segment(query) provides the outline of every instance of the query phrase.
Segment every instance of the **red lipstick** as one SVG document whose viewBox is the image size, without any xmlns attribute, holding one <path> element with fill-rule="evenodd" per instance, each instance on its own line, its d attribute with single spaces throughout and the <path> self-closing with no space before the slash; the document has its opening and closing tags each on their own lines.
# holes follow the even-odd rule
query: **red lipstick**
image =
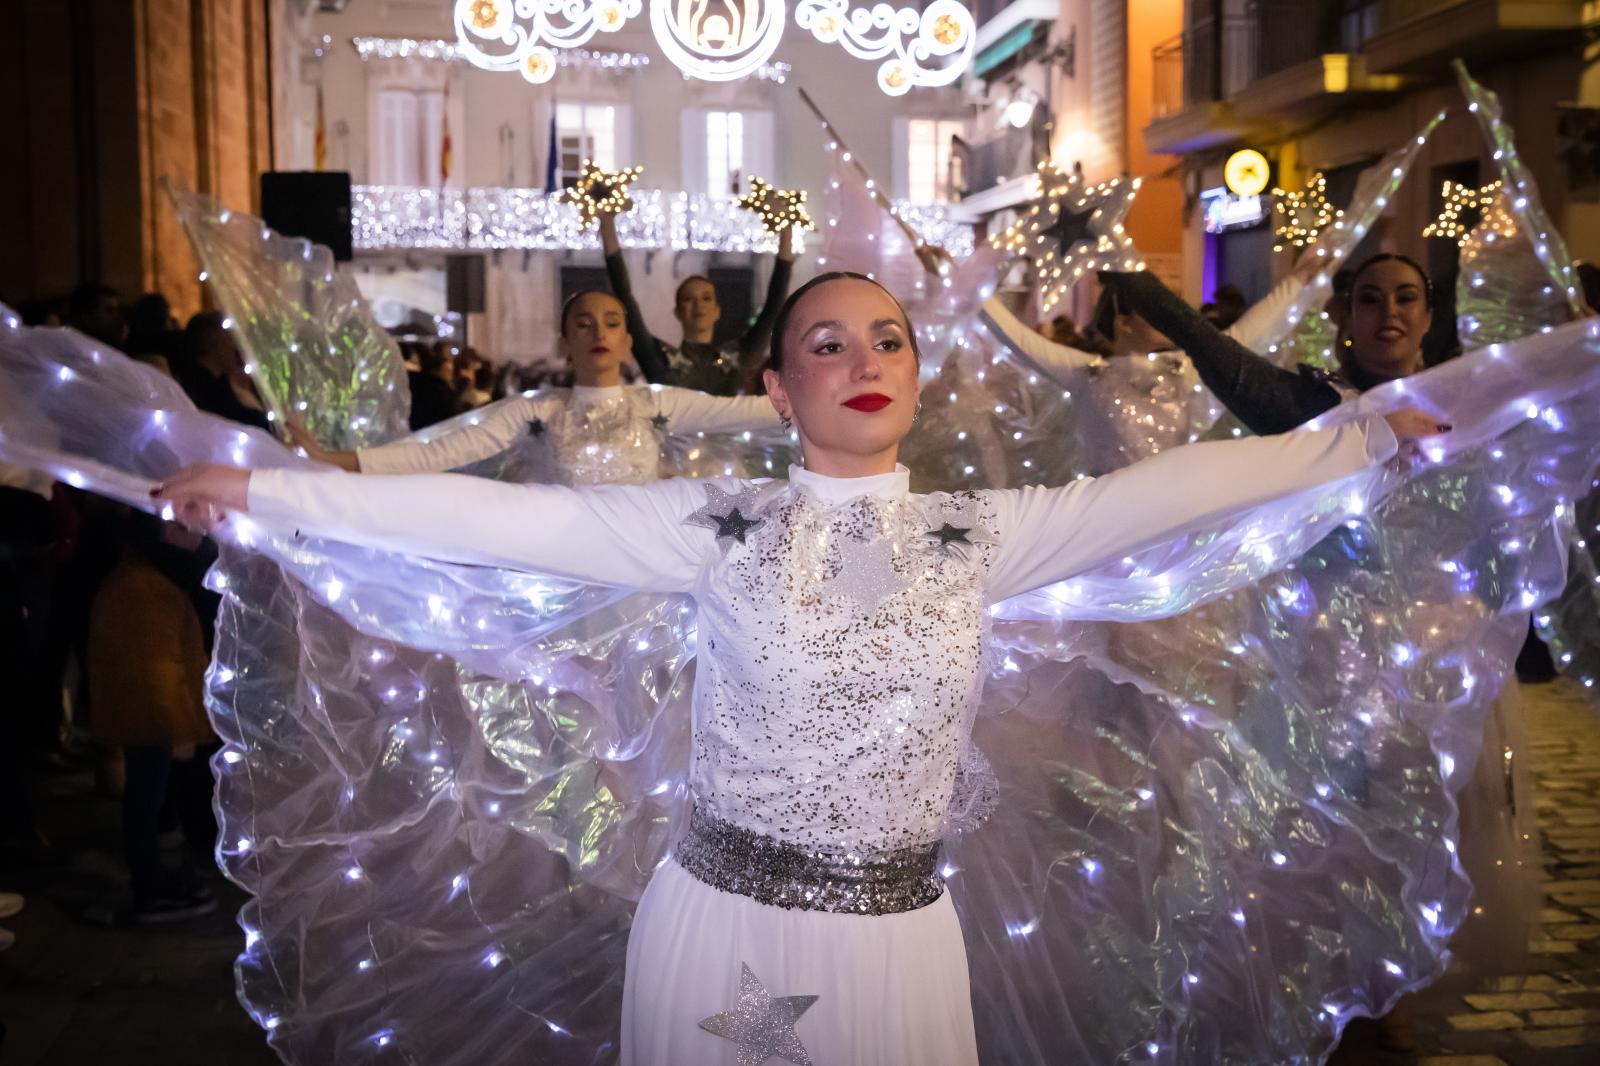
<svg viewBox="0 0 1600 1066">
<path fill-rule="evenodd" d="M 874 412 L 882 410 L 893 402 L 891 398 L 885 395 L 877 393 L 864 393 L 851 398 L 842 404 L 850 409 L 866 412 Z"/>
</svg>

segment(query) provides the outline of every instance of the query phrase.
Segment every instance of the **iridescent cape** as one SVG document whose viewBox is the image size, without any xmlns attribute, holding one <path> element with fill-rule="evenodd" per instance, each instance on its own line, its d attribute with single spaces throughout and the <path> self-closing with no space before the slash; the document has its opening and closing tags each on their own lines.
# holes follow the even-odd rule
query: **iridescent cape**
<svg viewBox="0 0 1600 1066">
<path fill-rule="evenodd" d="M 1469 894 L 1455 851 L 1453 795 L 1476 757 L 1484 719 L 1534 605 L 1559 589 L 1569 528 L 1559 511 L 1594 472 L 1600 429 L 1580 418 L 1600 393 L 1600 337 L 1582 323 L 1472 354 L 1329 414 L 1329 420 L 1414 404 L 1448 410 L 1457 432 L 1407 468 L 1234 516 L 1106 568 L 996 606 L 987 687 L 943 868 L 965 928 L 984 1061 L 1319 1062 L 1351 1015 L 1374 1012 L 1437 975 Z M 611 1062 L 631 904 L 683 825 L 694 642 L 692 601 L 629 604 L 615 591 L 302 538 L 243 518 L 232 519 L 215 581 L 226 595 L 208 700 L 224 749 L 217 759 L 222 867 L 252 894 L 237 971 L 241 999 L 287 1062 Z M 269 466 L 300 462 L 263 435 L 196 414 L 170 382 L 67 331 L 24 330 L 0 328 L 0 390 L 19 401 L 0 414 L 0 455 L 139 505 L 151 480 L 194 460 Z M 912 315 L 950 349 L 971 338 L 970 297 L 994 262 L 978 255 Z M 989 426 L 990 484 L 1073 477 L 1069 455 L 1043 465 Z M 332 372 L 377 413 L 345 445 L 381 440 L 398 404 L 361 358 Z M 1009 375 L 1019 397 L 1027 375 L 986 353 L 960 372 Z M 1031 412 L 1043 432 L 1052 427 L 1048 393 Z"/>
<path fill-rule="evenodd" d="M 1560 587 L 1566 530 L 1554 509 L 1594 472 L 1600 429 L 1578 417 L 1600 398 L 1600 337 L 1582 322 L 1465 357 L 1330 413 L 1329 420 L 1413 403 L 1448 410 L 1457 429 L 1439 450 L 1405 468 L 1233 516 L 1104 569 L 997 606 L 988 691 L 944 869 L 967 935 L 981 1045 L 989 1061 L 1312 1062 L 1353 1013 L 1370 1013 L 1437 974 L 1469 889 L 1454 858 L 1452 785 L 1475 756 L 1483 718 L 1534 604 Z M 303 1064 L 371 1054 L 434 1063 L 612 1060 L 630 905 L 684 823 L 693 604 L 663 602 L 655 625 L 622 641 L 603 622 L 618 593 L 488 568 L 452 566 L 301 537 L 239 516 L 228 523 L 218 658 L 209 677 L 211 713 L 225 747 L 217 760 L 224 869 L 252 892 L 237 971 L 241 997 L 286 1060 Z M 0 385 L 21 401 L 0 425 L 0 455 L 138 505 L 152 479 L 194 460 L 269 466 L 302 462 L 265 437 L 194 412 L 170 382 L 71 331 L 0 330 Z M 1208 655 L 1156 646 L 1163 623 L 1212 635 Z M 1073 665 L 1087 655 L 1108 666 L 1098 674 Z M 259 580 L 270 600 L 240 593 Z"/>
</svg>

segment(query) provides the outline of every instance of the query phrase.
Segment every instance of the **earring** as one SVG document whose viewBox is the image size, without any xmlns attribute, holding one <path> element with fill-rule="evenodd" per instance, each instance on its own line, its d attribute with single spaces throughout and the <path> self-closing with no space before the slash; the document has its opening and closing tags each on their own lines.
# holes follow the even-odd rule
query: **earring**
<svg viewBox="0 0 1600 1066">
<path fill-rule="evenodd" d="M 914 410 L 912 422 L 915 422 L 920 415 L 923 409 L 923 405 L 919 398 Z"/>
<path fill-rule="evenodd" d="M 792 429 L 792 416 L 785 414 L 780 415 L 780 420 L 782 427 L 786 430 Z"/>
</svg>

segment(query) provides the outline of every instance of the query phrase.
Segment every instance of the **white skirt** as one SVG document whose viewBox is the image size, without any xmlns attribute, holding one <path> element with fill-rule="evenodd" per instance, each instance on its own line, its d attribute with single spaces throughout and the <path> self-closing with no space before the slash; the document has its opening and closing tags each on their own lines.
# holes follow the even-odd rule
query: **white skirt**
<svg viewBox="0 0 1600 1066">
<path fill-rule="evenodd" d="M 747 965 L 772 997 L 818 996 L 794 1028 L 814 1066 L 974 1066 L 978 1063 L 965 946 L 949 892 L 928 906 L 898 914 L 869 916 L 778 908 L 705 885 L 670 859 L 657 870 L 638 904 L 627 951 L 621 1036 L 621 1066 L 739 1066 L 737 1044 L 700 1028 L 699 1021 L 737 1007 L 742 965 Z"/>
</svg>

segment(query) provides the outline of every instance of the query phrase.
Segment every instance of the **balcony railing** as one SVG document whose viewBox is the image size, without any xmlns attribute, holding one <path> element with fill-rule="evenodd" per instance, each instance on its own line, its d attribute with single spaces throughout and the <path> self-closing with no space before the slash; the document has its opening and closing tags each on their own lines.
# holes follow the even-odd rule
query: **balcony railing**
<svg viewBox="0 0 1600 1066">
<path fill-rule="evenodd" d="M 1048 135 L 1040 122 L 1036 121 L 1021 129 L 1007 125 L 994 138 L 972 146 L 966 164 L 966 188 L 969 194 L 983 191 L 1009 179 L 1032 173 L 1040 160 L 1049 157 Z"/>
<path fill-rule="evenodd" d="M 596 228 L 582 226 L 575 206 L 561 202 L 561 194 L 532 188 L 476 187 L 467 189 L 358 185 L 352 189 L 353 245 L 360 250 L 436 249 L 441 250 L 540 250 L 599 249 Z M 618 240 L 627 247 L 734 252 L 776 252 L 777 242 L 755 215 L 738 207 L 737 198 L 634 189 L 634 210 L 618 217 Z M 897 212 L 925 239 L 960 257 L 973 252 L 972 226 L 950 219 L 945 206 L 896 201 Z"/>
<path fill-rule="evenodd" d="M 1360 52 L 1361 43 L 1379 29 L 1380 13 L 1387 15 L 1385 0 L 1254 0 L 1247 15 L 1219 18 L 1208 16 L 1194 21 L 1180 34 L 1153 48 L 1153 119 L 1174 115 L 1199 104 L 1229 99 L 1245 91 L 1252 82 L 1325 54 Z M 1416 4 L 1438 3 L 1442 0 L 1415 0 Z"/>
</svg>

